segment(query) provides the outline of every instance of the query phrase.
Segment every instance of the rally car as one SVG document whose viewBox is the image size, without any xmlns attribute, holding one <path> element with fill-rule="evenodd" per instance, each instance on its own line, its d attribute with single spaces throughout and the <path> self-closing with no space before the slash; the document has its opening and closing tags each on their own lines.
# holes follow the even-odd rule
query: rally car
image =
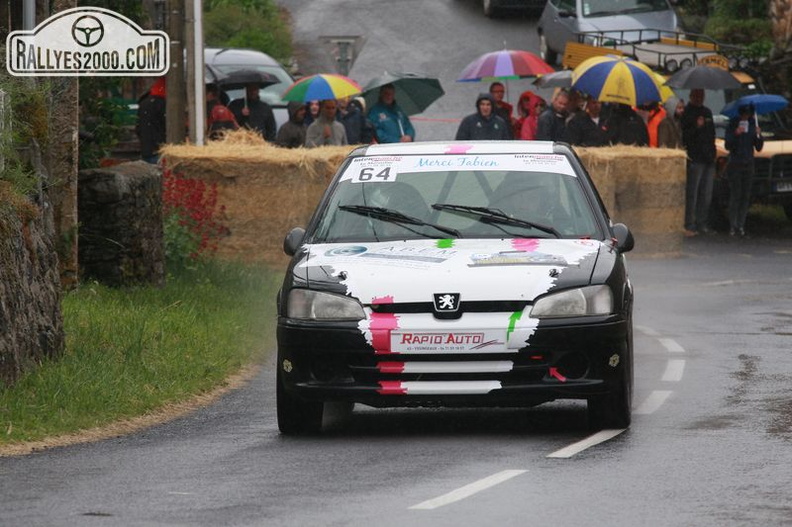
<svg viewBox="0 0 792 527">
<path fill-rule="evenodd" d="M 530 406 L 557 399 L 586 399 L 590 424 L 597 428 L 622 428 L 630 425 L 633 374 L 632 327 L 633 292 L 623 254 L 633 248 L 633 237 L 625 225 L 612 223 L 586 170 L 568 144 L 518 141 L 473 142 L 383 144 L 359 147 L 344 160 L 306 228 L 295 228 L 284 238 L 284 251 L 293 257 L 278 296 L 277 407 L 279 430 L 285 434 L 319 433 L 326 402 L 352 402 L 378 407 L 413 406 Z"/>
</svg>

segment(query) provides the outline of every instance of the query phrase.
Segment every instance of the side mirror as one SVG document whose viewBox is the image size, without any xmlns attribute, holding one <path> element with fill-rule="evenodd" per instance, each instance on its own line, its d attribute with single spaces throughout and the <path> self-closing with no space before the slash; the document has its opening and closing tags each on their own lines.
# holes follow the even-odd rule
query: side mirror
<svg viewBox="0 0 792 527">
<path fill-rule="evenodd" d="M 618 223 L 613 226 L 613 231 L 616 242 L 616 248 L 621 252 L 626 252 L 631 251 L 634 247 L 634 238 L 628 227 L 622 223 Z"/>
<path fill-rule="evenodd" d="M 285 237 L 283 244 L 283 251 L 289 256 L 294 256 L 301 245 L 305 234 L 305 229 L 299 227 L 295 227 Z"/>
</svg>

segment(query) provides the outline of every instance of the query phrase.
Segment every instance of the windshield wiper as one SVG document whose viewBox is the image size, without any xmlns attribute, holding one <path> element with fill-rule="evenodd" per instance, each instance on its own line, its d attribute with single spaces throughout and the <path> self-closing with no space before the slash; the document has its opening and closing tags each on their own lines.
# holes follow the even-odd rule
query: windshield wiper
<svg viewBox="0 0 792 527">
<path fill-rule="evenodd" d="M 487 223 L 508 225 L 513 226 L 532 228 L 551 234 L 557 238 L 561 238 L 560 233 L 553 227 L 517 218 L 512 217 L 497 209 L 485 207 L 462 205 L 435 203 L 432 208 L 438 210 L 442 210 L 466 214 L 472 214 L 478 216 L 480 221 Z"/>
<path fill-rule="evenodd" d="M 428 226 L 455 237 L 461 237 L 460 233 L 455 229 L 423 221 L 423 220 L 401 213 L 392 209 L 362 205 L 339 205 L 339 209 L 370 217 L 389 222 L 422 226 Z"/>
</svg>

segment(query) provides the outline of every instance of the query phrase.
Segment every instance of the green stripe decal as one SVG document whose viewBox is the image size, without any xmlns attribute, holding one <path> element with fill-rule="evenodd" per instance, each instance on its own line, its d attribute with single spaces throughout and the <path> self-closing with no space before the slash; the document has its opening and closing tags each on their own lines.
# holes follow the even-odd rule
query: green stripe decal
<svg viewBox="0 0 792 527">
<path fill-rule="evenodd" d="M 436 246 L 441 249 L 452 248 L 454 244 L 455 239 L 440 239 L 439 241 L 438 239 Z"/>
<path fill-rule="evenodd" d="M 523 311 L 517 311 L 512 314 L 509 319 L 509 323 L 506 337 L 507 343 L 510 335 L 514 330 L 517 321 L 521 318 Z"/>
</svg>

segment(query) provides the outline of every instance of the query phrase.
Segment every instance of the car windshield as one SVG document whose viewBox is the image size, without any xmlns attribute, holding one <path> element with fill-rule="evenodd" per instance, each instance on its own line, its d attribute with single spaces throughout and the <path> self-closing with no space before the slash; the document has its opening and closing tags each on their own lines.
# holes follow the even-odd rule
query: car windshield
<svg viewBox="0 0 792 527">
<path fill-rule="evenodd" d="M 271 74 L 279 79 L 279 83 L 262 88 L 259 92 L 261 100 L 273 106 L 286 106 L 287 102 L 282 100 L 281 96 L 288 86 L 292 84 L 293 80 L 283 68 L 276 66 L 246 64 L 234 65 L 221 65 L 213 64 L 212 66 L 221 72 L 226 74 L 243 69 L 253 69 Z M 226 91 L 231 100 L 244 97 L 244 89 L 233 89 Z"/>
<path fill-rule="evenodd" d="M 576 238 L 599 237 L 598 223 L 579 180 L 566 156 L 553 154 L 452 155 L 355 157 L 345 166 L 320 214 L 312 241 L 318 243 L 430 238 L 503 238 L 507 237 L 546 238 Z"/>
<path fill-rule="evenodd" d="M 669 10 L 668 3 L 664 0 L 584 0 L 582 3 L 583 15 L 588 17 L 609 16 L 620 14 L 625 14 L 656 11 L 665 11 Z"/>
</svg>

